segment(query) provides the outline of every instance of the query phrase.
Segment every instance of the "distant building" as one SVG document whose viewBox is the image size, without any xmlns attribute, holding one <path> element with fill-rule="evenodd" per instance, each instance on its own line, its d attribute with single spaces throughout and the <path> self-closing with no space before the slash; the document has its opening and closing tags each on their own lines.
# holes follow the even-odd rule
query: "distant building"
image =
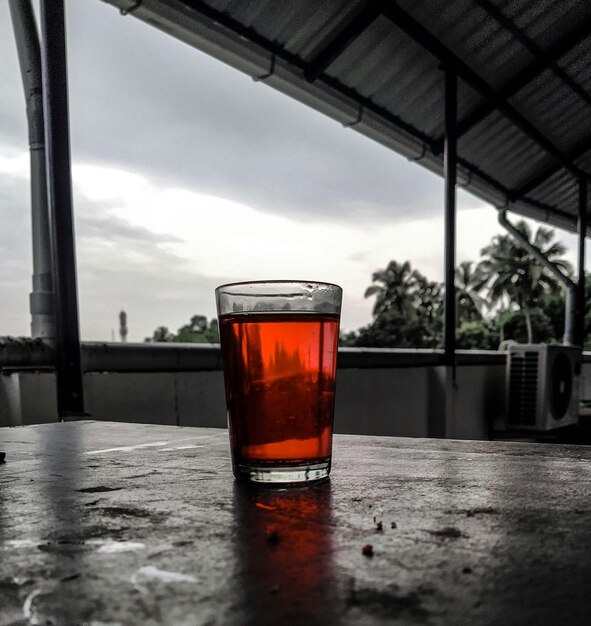
<svg viewBox="0 0 591 626">
<path fill-rule="evenodd" d="M 127 314 L 123 309 L 119 314 L 119 323 L 120 321 L 119 331 L 121 342 L 125 343 L 127 339 L 128 330 L 127 325 Z"/>
</svg>

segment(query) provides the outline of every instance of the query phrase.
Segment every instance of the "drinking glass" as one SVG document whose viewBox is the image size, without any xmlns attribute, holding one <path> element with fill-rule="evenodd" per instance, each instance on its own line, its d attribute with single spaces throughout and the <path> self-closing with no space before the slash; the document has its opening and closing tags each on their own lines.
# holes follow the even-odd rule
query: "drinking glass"
<svg viewBox="0 0 591 626">
<path fill-rule="evenodd" d="M 331 462 L 336 363 L 342 290 L 339 286 L 327 283 L 298 281 L 258 281 L 222 285 L 216 289 L 216 294 L 233 470 L 236 477 L 257 482 L 294 483 L 323 479 L 329 475 Z"/>
</svg>

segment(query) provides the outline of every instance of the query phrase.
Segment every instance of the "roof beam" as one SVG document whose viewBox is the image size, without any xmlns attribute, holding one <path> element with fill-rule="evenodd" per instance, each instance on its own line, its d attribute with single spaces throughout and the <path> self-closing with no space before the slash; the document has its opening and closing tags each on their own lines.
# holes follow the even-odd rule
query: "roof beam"
<svg viewBox="0 0 591 626">
<path fill-rule="evenodd" d="M 304 77 L 310 82 L 315 81 L 318 77 L 372 22 L 380 15 L 382 2 L 378 0 L 369 0 L 347 15 L 324 40 L 316 48 L 311 55 L 304 69 Z"/>
<path fill-rule="evenodd" d="M 499 98 L 506 100 L 512 96 L 547 69 L 552 69 L 556 74 L 556 69 L 567 77 L 569 86 L 590 105 L 591 103 L 591 96 L 577 84 L 554 62 L 563 56 L 591 34 L 591 20 L 585 20 L 577 25 L 547 49 L 536 54 L 534 60 L 509 80 L 497 92 Z M 495 110 L 495 105 L 488 101 L 479 105 L 458 122 L 457 130 L 458 138 L 466 134 Z M 437 154 L 443 149 L 444 138 L 442 134 L 435 142 L 434 146 Z M 479 3 L 491 4 L 485 0 L 475 0 Z M 526 40 L 531 41 L 520 32 Z"/>
<path fill-rule="evenodd" d="M 535 174 L 517 188 L 509 192 L 509 198 L 513 201 L 518 200 L 532 191 L 560 170 L 561 166 L 553 165 Z M 573 161 L 581 157 L 587 152 L 591 150 L 591 138 L 586 138 L 566 154 L 569 160 Z M 589 178 L 589 174 L 582 172 L 582 176 Z"/>
</svg>

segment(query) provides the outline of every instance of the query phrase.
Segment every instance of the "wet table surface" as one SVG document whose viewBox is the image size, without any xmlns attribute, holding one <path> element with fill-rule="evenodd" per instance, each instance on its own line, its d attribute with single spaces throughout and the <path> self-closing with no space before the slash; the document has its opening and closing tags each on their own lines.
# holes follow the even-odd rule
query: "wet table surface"
<svg viewBox="0 0 591 626">
<path fill-rule="evenodd" d="M 7 459 L 0 467 L 0 624 L 90 624 L 97 626 L 120 624 L 348 624 L 443 623 L 448 624 L 591 623 L 591 448 L 578 446 L 347 436 L 335 436 L 332 479 L 300 489 L 254 488 L 232 480 L 226 430 L 113 423 L 77 422 L 0 430 L 0 447 Z"/>
</svg>

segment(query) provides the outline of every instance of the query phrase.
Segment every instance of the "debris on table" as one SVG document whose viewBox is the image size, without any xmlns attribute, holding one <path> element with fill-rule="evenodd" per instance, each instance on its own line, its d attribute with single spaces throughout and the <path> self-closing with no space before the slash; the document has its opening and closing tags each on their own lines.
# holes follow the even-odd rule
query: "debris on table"
<svg viewBox="0 0 591 626">
<path fill-rule="evenodd" d="M 480 514 L 489 514 L 493 515 L 499 513 L 496 509 L 492 507 L 475 507 L 477 508 L 467 509 L 465 512 L 467 517 L 473 517 Z"/>
<path fill-rule="evenodd" d="M 463 536 L 462 532 L 458 529 L 454 527 L 446 527 L 440 530 L 428 530 L 427 532 L 434 536 L 446 539 L 447 538 L 455 539 L 459 538 Z"/>
<path fill-rule="evenodd" d="M 0 452 L 0 464 L 3 463 L 5 463 L 6 453 L 4 452 Z"/>
<path fill-rule="evenodd" d="M 376 532 L 382 532 L 383 530 L 383 525 L 382 521 L 380 521 L 376 523 Z"/>
<path fill-rule="evenodd" d="M 367 544 L 363 546 L 362 550 L 362 554 L 365 556 L 369 557 L 373 557 L 374 554 L 373 549 L 373 545 L 371 544 Z"/>
<path fill-rule="evenodd" d="M 266 532 L 267 539 L 268 543 L 272 545 L 276 545 L 279 541 L 279 535 L 277 529 L 274 527 L 269 527 Z"/>
<path fill-rule="evenodd" d="M 262 509 L 269 510 L 276 510 L 277 507 L 266 505 L 262 503 L 258 502 L 255 502 L 255 506 Z"/>
<path fill-rule="evenodd" d="M 394 521 L 391 522 L 391 527 L 392 529 L 396 529 L 397 527 L 397 523 Z"/>
</svg>

